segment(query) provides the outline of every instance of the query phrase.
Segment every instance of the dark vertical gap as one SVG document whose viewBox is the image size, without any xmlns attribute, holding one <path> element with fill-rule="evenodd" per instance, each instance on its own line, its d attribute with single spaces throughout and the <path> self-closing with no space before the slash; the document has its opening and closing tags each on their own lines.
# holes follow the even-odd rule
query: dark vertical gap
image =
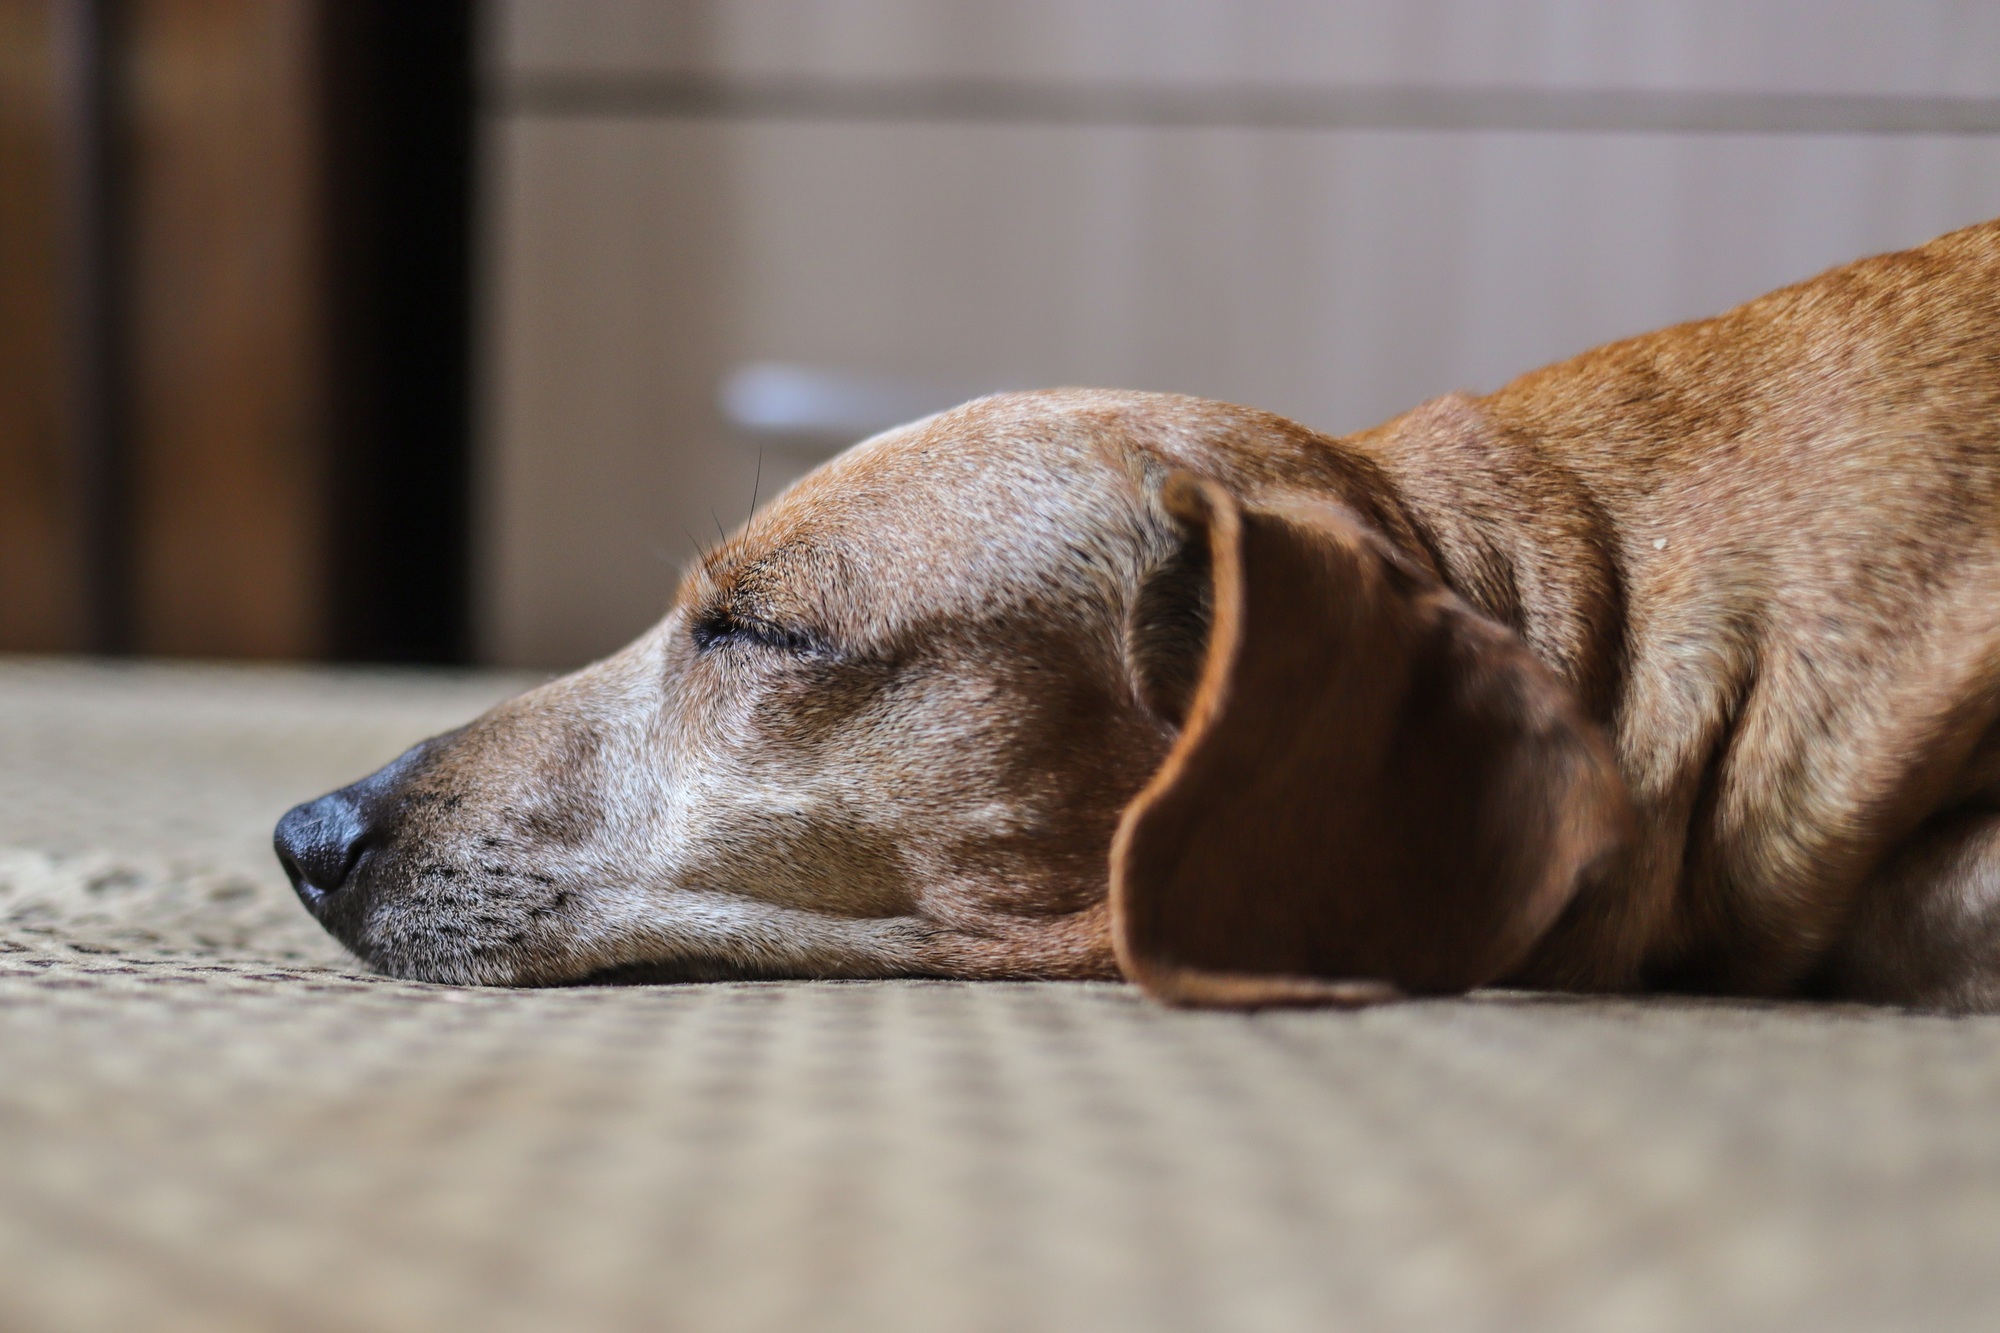
<svg viewBox="0 0 2000 1333">
<path fill-rule="evenodd" d="M 87 644 L 93 652 L 119 653 L 131 650 L 133 625 L 129 487 L 130 377 L 129 318 L 129 150 L 124 5 L 120 0 L 62 0 L 62 40 L 69 101 L 66 176 L 73 243 L 69 291 L 73 374 L 70 417 L 81 513 Z"/>
<path fill-rule="evenodd" d="M 469 651 L 469 569 L 470 377 L 475 20 L 473 0 L 329 0 L 324 7 L 327 243 L 334 385 L 330 487 L 332 653 L 345 660 L 448 663 L 466 661 Z"/>
</svg>

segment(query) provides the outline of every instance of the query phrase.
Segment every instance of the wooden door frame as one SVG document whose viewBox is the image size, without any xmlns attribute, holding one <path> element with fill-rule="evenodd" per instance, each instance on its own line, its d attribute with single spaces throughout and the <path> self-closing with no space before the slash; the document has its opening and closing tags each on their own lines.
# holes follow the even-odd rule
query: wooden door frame
<svg viewBox="0 0 2000 1333">
<path fill-rule="evenodd" d="M 470 306 L 475 0 L 0 0 L 0 193 L 0 562 L 0 649 L 453 662 L 467 655 Z"/>
</svg>

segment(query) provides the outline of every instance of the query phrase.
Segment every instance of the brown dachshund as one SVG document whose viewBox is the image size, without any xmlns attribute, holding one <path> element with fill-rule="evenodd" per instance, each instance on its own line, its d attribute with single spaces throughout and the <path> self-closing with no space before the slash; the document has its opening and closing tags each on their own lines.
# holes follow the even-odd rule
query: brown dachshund
<svg viewBox="0 0 2000 1333">
<path fill-rule="evenodd" d="M 1246 407 L 1158 394 L 1066 390 L 988 397 L 864 442 L 797 484 L 691 571 L 663 622 L 619 654 L 509 702 L 280 822 L 277 849 L 308 908 L 359 956 L 398 976 L 532 985 L 587 977 L 892 976 L 1131 979 L 1169 1001 L 1231 1005 L 1357 1001 L 1486 985 L 1836 996 L 1965 1010 L 2000 1006 L 2000 222 L 1834 271 L 1714 318 L 1601 348 L 1480 397 L 1450 395 L 1368 432 L 1335 440 Z"/>
</svg>

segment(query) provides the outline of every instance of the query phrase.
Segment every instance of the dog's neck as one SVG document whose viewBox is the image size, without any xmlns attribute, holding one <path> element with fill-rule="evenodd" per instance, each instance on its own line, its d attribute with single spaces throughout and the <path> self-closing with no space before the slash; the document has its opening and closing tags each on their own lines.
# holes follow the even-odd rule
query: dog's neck
<svg viewBox="0 0 2000 1333">
<path fill-rule="evenodd" d="M 1515 630 L 1542 661 L 1569 681 L 1593 716 L 1608 717 L 1622 683 L 1623 601 L 1613 524 L 1579 476 L 1552 459 L 1539 442 L 1501 424 L 1476 399 L 1454 393 L 1371 430 L 1338 440 L 1335 449 L 1367 465 L 1343 470 L 1341 486 L 1351 504 L 1377 523 L 1384 536 L 1480 611 Z"/>
</svg>

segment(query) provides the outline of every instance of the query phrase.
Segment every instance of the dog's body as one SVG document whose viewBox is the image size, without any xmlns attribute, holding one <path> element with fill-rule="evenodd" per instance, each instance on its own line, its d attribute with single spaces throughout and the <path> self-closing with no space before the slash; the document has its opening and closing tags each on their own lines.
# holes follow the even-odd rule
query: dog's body
<svg viewBox="0 0 2000 1333">
<path fill-rule="evenodd" d="M 1520 379 L 1484 401 L 1422 409 L 1354 440 L 1431 532 L 1444 581 L 1489 615 L 1515 628 L 1609 732 L 1639 819 L 1623 870 L 1534 962 L 1532 980 L 1593 988 L 1672 984 L 1769 995 L 1815 980 L 1862 993 L 1947 963 L 1946 950 L 1969 949 L 2000 980 L 2000 899 L 1989 908 L 1988 934 L 1947 928 L 1970 882 L 1948 875 L 1915 892 L 1907 868 L 1952 843 L 2000 838 L 2000 822 L 1937 815 L 2000 797 L 1995 721 L 2000 689 L 2000 227 L 1988 225 L 1772 294 L 1722 317 L 1613 345 Z"/>
<path fill-rule="evenodd" d="M 281 824 L 280 849 L 314 912 L 363 956 L 403 974 L 472 981 L 552 981 L 646 963 L 693 975 L 1131 976 L 1172 999 L 1245 1004 L 1460 988 L 1493 980 L 1579 989 L 1691 988 L 1764 995 L 1815 993 L 1968 1009 L 2000 1005 L 2000 222 L 1836 271 L 1716 318 L 1605 347 L 1478 398 L 1452 396 L 1340 441 L 1251 410 L 1171 396 L 1073 391 L 988 398 L 859 446 L 786 493 L 692 574 L 663 624 L 617 657 L 516 700 Z"/>
</svg>

